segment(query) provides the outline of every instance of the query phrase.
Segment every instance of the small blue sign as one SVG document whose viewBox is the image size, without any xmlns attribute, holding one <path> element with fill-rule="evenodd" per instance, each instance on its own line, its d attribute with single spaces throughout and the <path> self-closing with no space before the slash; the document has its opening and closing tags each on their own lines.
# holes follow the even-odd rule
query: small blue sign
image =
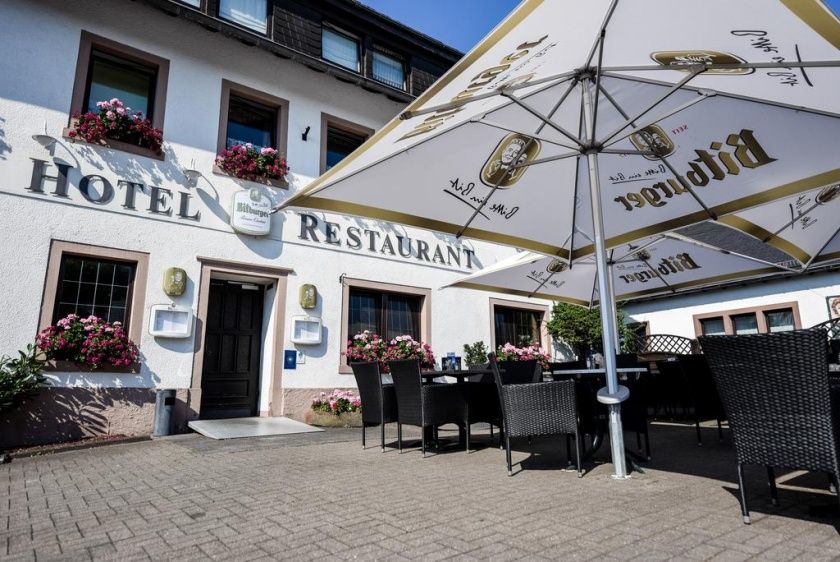
<svg viewBox="0 0 840 562">
<path fill-rule="evenodd" d="M 297 350 L 284 350 L 284 369 L 296 369 L 297 363 Z"/>
</svg>

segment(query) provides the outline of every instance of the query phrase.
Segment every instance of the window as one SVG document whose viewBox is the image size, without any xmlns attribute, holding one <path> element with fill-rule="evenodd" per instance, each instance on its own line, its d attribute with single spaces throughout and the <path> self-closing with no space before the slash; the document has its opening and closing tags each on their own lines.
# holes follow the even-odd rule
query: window
<svg viewBox="0 0 840 562">
<path fill-rule="evenodd" d="M 322 33 L 322 58 L 326 60 L 356 72 L 360 71 L 359 42 L 355 39 L 339 32 L 325 27 Z"/>
<path fill-rule="evenodd" d="M 126 325 L 129 317 L 130 292 L 133 284 L 136 267 L 135 263 L 100 259 L 66 254 L 62 256 L 59 275 L 57 296 L 52 321 L 54 322 L 72 313 L 82 316 L 94 315 L 110 322 L 118 321 Z"/>
<path fill-rule="evenodd" d="M 548 307 L 539 305 L 494 299 L 490 299 L 492 324 L 491 331 L 492 337 L 491 346 L 494 351 L 497 346 L 509 343 L 518 346 L 525 346 L 534 343 L 545 347 L 548 339 L 547 334 L 544 330 L 544 321 L 548 312 Z"/>
<path fill-rule="evenodd" d="M 539 343 L 541 339 L 540 326 L 543 314 L 537 311 L 497 306 L 494 313 L 494 322 L 495 338 L 498 346 L 509 342 L 516 346 L 526 346 L 535 342 Z"/>
<path fill-rule="evenodd" d="M 231 94 L 229 101 L 226 140 L 226 148 L 239 144 L 252 144 L 258 149 L 265 147 L 273 147 L 276 143 L 276 129 L 278 109 L 266 106 L 235 95 Z"/>
<path fill-rule="evenodd" d="M 429 289 L 344 278 L 341 341 L 345 342 L 356 334 L 366 330 L 374 332 L 389 340 L 400 335 L 409 335 L 416 340 L 430 343 L 431 325 L 431 293 Z M 343 355 L 339 365 L 339 373 L 352 373 Z"/>
<path fill-rule="evenodd" d="M 149 118 L 153 116 L 157 68 L 149 65 L 138 63 L 94 49 L 91 54 L 87 87 L 83 108 L 87 111 L 97 111 L 97 102 L 114 98 L 118 98 L 134 112 L 139 111 Z"/>
<path fill-rule="evenodd" d="M 220 0 L 219 5 L 219 17 L 240 25 L 263 34 L 267 33 L 268 27 L 268 9 L 267 0 Z"/>
<path fill-rule="evenodd" d="M 784 309 L 780 310 L 765 311 L 765 321 L 768 327 L 768 331 L 772 333 L 784 331 L 791 331 L 795 329 L 794 317 L 792 309 Z"/>
<path fill-rule="evenodd" d="M 218 145 L 219 152 L 234 145 L 250 143 L 258 148 L 269 146 L 276 149 L 283 155 L 286 151 L 286 135 L 288 119 L 288 101 L 223 79 Z"/>
<path fill-rule="evenodd" d="M 700 320 L 701 328 L 701 335 L 726 335 L 723 317 L 717 317 L 715 318 L 711 318 Z"/>
<path fill-rule="evenodd" d="M 202 0 L 180 0 L 181 3 L 189 5 L 200 9 Z"/>
<path fill-rule="evenodd" d="M 379 334 L 387 340 L 402 335 L 409 335 L 416 340 L 420 340 L 420 314 L 422 303 L 422 298 L 418 296 L 384 292 L 376 292 L 363 289 L 351 289 L 349 296 L 349 318 L 348 333 L 352 336 L 366 330 Z"/>
<path fill-rule="evenodd" d="M 374 79 L 398 89 L 405 90 L 405 71 L 404 66 L 401 60 L 378 51 L 373 51 L 372 56 L 372 71 Z"/>
<path fill-rule="evenodd" d="M 321 173 L 327 171 L 346 157 L 362 144 L 373 134 L 373 130 L 333 116 L 322 114 L 321 133 Z"/>
<path fill-rule="evenodd" d="M 138 252 L 59 241 L 52 241 L 48 261 L 39 326 L 43 328 L 72 313 L 82 316 L 93 314 L 111 322 L 119 321 L 124 324 L 131 339 L 139 344 L 142 334 L 144 306 L 149 254 Z"/>
<path fill-rule="evenodd" d="M 797 302 L 791 302 L 766 306 L 741 309 L 698 315 L 694 315 L 695 331 L 696 335 L 740 335 L 777 332 L 797 329 L 801 327 Z"/>
<path fill-rule="evenodd" d="M 163 129 L 163 124 L 169 61 L 122 44 L 82 31 L 75 81 L 71 103 L 71 114 L 96 109 L 96 102 L 118 98 L 134 112 L 139 110 L 149 119 L 156 128 Z"/>
</svg>

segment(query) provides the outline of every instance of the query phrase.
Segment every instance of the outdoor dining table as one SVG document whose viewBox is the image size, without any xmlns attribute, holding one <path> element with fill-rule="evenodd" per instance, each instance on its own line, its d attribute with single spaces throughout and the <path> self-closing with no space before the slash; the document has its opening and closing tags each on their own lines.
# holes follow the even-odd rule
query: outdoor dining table
<svg viewBox="0 0 840 562">
<path fill-rule="evenodd" d="M 604 376 L 606 372 L 604 368 L 580 368 L 578 369 L 557 369 L 544 372 L 544 378 L 548 380 L 557 380 L 564 376 L 572 376 L 581 381 L 586 378 Z M 598 423 L 594 423 L 595 431 L 589 435 L 591 443 L 590 447 L 584 447 L 581 458 L 588 461 L 600 448 L 603 444 L 605 435 L 604 427 Z M 616 369 L 619 379 L 634 375 L 638 376 L 650 371 L 644 367 L 624 367 Z M 625 447 L 625 452 L 629 466 L 642 473 L 639 463 L 645 461 L 641 456 Z M 597 392 L 595 398 L 597 402 L 603 405 L 615 402 L 616 398 L 606 394 L 606 387 Z M 629 391 L 624 387 L 620 385 L 618 395 L 622 401 L 629 395 Z"/>
</svg>

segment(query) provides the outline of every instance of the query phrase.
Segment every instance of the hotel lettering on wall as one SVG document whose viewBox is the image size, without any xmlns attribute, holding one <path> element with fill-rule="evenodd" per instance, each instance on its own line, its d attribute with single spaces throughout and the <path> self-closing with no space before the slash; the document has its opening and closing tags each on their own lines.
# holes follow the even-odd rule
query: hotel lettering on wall
<svg viewBox="0 0 840 562">
<path fill-rule="evenodd" d="M 300 240 L 346 248 L 350 250 L 367 252 L 456 268 L 473 269 L 475 264 L 475 252 L 469 249 L 436 242 L 431 243 L 418 239 L 358 226 L 348 226 L 343 229 L 341 223 L 322 221 L 313 215 L 300 212 L 300 232 L 298 237 Z"/>
<path fill-rule="evenodd" d="M 156 215 L 175 216 L 180 219 L 198 222 L 201 217 L 201 212 L 192 208 L 192 194 L 183 191 L 175 193 L 170 189 L 117 178 L 116 184 L 101 174 L 90 174 L 81 176 L 76 187 L 84 201 L 98 205 L 105 205 L 112 202 L 115 198 L 121 199 L 123 209 L 137 211 L 139 206 L 146 207 L 149 213 Z M 26 189 L 30 192 L 72 200 L 70 193 L 71 184 L 68 178 L 72 166 L 57 161 L 54 166 L 46 161 L 32 158 L 33 166 L 30 184 Z"/>
</svg>

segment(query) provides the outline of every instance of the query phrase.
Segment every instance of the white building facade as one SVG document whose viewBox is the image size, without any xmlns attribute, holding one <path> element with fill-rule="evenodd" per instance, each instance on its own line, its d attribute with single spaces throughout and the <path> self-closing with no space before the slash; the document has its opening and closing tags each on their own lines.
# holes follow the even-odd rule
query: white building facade
<svg viewBox="0 0 840 562">
<path fill-rule="evenodd" d="M 90 0 L 77 2 L 9 0 L 0 4 L 0 39 L 9 55 L 0 59 L 0 256 L 0 309 L 7 315 L 0 327 L 0 354 L 13 354 L 33 341 L 38 331 L 71 311 L 123 320 L 142 357 L 132 369 L 85 371 L 58 364 L 50 366 L 51 387 L 21 410 L 0 419 L 0 448 L 101 434 L 150 434 L 156 389 L 177 389 L 176 420 L 181 429 L 190 418 L 252 415 L 301 417 L 318 391 L 356 386 L 342 353 L 347 338 L 361 326 L 412 333 L 430 344 L 439 357 L 480 339 L 491 346 L 512 330 L 533 330 L 548 345 L 544 328 L 550 303 L 460 289 L 439 289 L 459 277 L 511 255 L 516 250 L 377 221 L 313 212 L 282 212 L 271 216 L 267 235 L 251 235 L 235 231 L 230 220 L 251 220 L 233 205 L 237 194 L 277 203 L 318 176 L 354 139 L 363 138 L 395 116 L 430 75 L 406 48 L 446 50 L 401 27 L 393 35 L 402 39 L 405 59 L 377 43 L 321 21 L 325 62 L 275 48 L 283 18 L 298 17 L 292 2 L 267 0 L 266 17 L 235 1 L 145 2 Z M 141 101 L 164 138 L 162 155 L 114 143 L 104 147 L 68 139 L 72 115 L 120 79 L 126 68 L 148 73 L 122 87 Z M 261 124 L 291 163 L 287 187 L 230 178 L 213 165 L 237 124 L 247 139 Z M 183 295 L 167 295 L 163 279 L 174 267 L 187 275 Z M 346 63 L 354 41 L 359 59 L 356 71 Z M 187 337 L 155 336 L 151 331 L 176 332 L 186 327 Z M 403 78 L 402 92 L 382 85 Z M 377 15 L 364 12 L 368 26 Z"/>
</svg>

